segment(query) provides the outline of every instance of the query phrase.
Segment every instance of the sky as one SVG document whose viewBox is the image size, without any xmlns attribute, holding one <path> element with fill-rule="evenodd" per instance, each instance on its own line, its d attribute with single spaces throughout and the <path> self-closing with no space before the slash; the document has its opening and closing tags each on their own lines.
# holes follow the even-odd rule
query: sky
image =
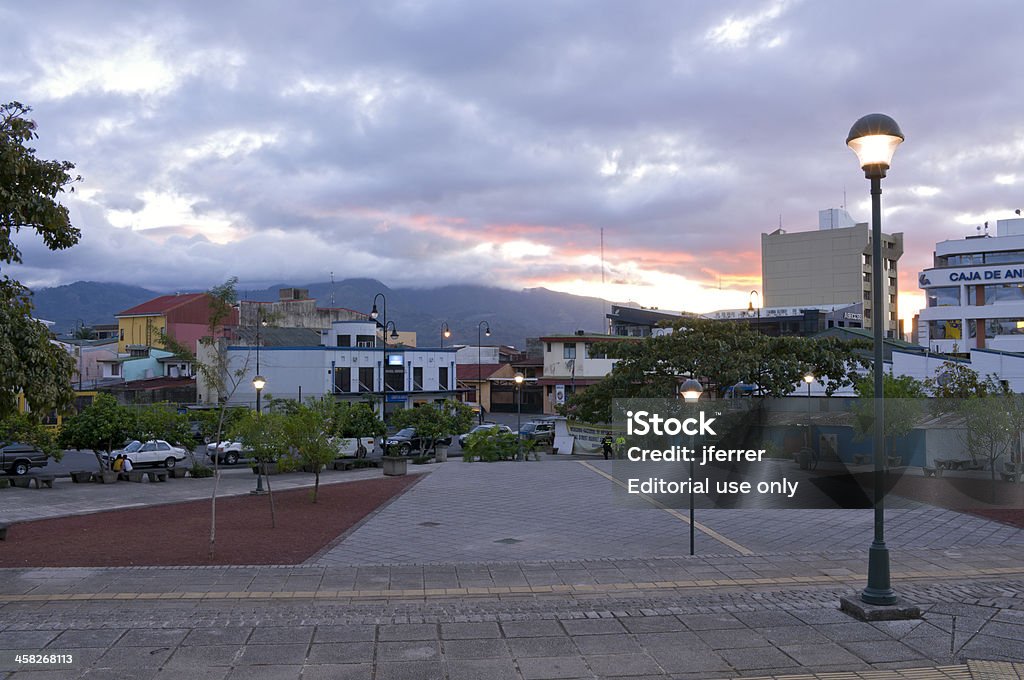
<svg viewBox="0 0 1024 680">
<path fill-rule="evenodd" d="M 900 263 L 900 315 L 908 319 L 921 304 L 916 272 L 930 265 L 935 241 L 965 236 L 1024 207 L 1024 37 L 1024 4 L 1016 0 L 965 2 L 816 1 L 400 1 L 279 3 L 264 2 L 53 2 L 0 4 L 0 99 L 28 104 L 39 126 L 38 155 L 74 162 L 83 179 L 63 198 L 83 236 L 79 246 L 54 254 L 24 232 L 18 240 L 26 262 L 13 273 L 34 288 L 85 280 L 127 283 L 162 291 L 206 288 L 238 275 L 242 288 L 371 276 L 392 287 L 472 283 L 514 288 L 539 287 L 694 313 L 745 306 L 760 283 L 760 235 L 782 226 L 788 231 L 815 229 L 819 209 L 845 206 L 858 222 L 870 217 L 868 184 L 845 140 L 851 124 L 864 113 L 885 112 L 898 121 L 906 137 L 883 184 L 883 230 L 904 233 L 906 251 Z"/>
</svg>

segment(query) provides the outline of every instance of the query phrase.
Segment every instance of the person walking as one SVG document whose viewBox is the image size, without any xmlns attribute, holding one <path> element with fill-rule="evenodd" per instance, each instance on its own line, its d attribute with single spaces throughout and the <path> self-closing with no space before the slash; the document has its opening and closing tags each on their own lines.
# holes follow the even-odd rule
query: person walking
<svg viewBox="0 0 1024 680">
<path fill-rule="evenodd" d="M 613 458 L 613 446 L 614 440 L 610 434 L 606 434 L 601 440 L 603 455 L 606 460 Z"/>
</svg>

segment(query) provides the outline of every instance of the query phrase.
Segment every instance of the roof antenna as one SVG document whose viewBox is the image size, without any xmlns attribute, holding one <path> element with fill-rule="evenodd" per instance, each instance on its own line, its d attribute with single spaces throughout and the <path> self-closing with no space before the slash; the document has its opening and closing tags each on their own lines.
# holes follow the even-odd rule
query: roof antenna
<svg viewBox="0 0 1024 680">
<path fill-rule="evenodd" d="M 334 308 L 335 304 L 334 278 L 333 271 L 330 272 L 331 288 L 331 307 Z"/>
</svg>

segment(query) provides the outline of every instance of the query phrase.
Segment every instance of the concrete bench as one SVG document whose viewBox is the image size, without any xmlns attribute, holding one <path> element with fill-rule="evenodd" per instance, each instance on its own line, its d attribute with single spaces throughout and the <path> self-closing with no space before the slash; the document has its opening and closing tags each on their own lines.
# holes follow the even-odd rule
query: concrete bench
<svg viewBox="0 0 1024 680">
<path fill-rule="evenodd" d="M 338 459 L 333 462 L 333 469 L 342 471 L 351 469 L 355 467 L 355 461 L 351 460 Z"/>
<path fill-rule="evenodd" d="M 55 475 L 31 475 L 22 477 L 14 477 L 11 481 L 14 486 L 22 488 L 29 488 L 34 485 L 36 489 L 47 488 L 52 489 Z"/>
<path fill-rule="evenodd" d="M 144 478 L 148 478 L 148 482 L 166 482 L 168 478 L 168 474 L 166 470 L 141 470 L 133 469 L 127 473 L 128 480 L 134 482 L 142 482 Z"/>
<path fill-rule="evenodd" d="M 1010 472 L 1004 471 L 1000 473 L 1000 474 L 1003 481 L 1012 482 L 1016 482 L 1018 477 L 1018 472 Z"/>
</svg>

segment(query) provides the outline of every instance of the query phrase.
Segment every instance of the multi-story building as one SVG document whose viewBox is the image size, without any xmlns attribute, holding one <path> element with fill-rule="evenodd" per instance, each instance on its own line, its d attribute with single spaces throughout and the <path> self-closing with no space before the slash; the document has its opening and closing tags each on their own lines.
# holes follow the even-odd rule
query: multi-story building
<svg viewBox="0 0 1024 680">
<path fill-rule="evenodd" d="M 973 349 L 987 349 L 1019 352 L 1024 351 L 1024 218 L 998 220 L 995 237 L 985 233 L 960 239 L 938 242 L 935 247 L 933 266 L 919 273 L 919 286 L 925 293 L 926 307 L 920 312 L 917 331 L 919 343 L 933 351 L 966 355 Z"/>
<path fill-rule="evenodd" d="M 762 268 L 764 307 L 813 307 L 823 305 L 848 305 L 863 303 L 863 327 L 872 329 L 878 316 L 883 320 L 887 337 L 892 337 L 898 328 L 898 262 L 903 253 L 903 233 L 882 234 L 883 299 L 885 308 L 879 315 L 872 307 L 872 277 L 876 263 L 872 262 L 871 229 L 867 223 L 855 223 L 845 210 L 830 209 L 819 212 L 819 227 L 817 231 L 787 232 L 781 229 L 762 235 Z"/>
<path fill-rule="evenodd" d="M 140 353 L 144 354 L 151 348 L 164 349 L 163 336 L 169 337 L 194 352 L 198 347 L 198 340 L 209 334 L 212 298 L 207 292 L 161 296 L 116 314 L 118 322 L 118 352 L 122 354 Z M 223 321 L 224 326 L 237 324 L 237 311 L 233 309 Z"/>
<path fill-rule="evenodd" d="M 271 331 L 257 343 L 253 341 L 225 341 L 224 353 L 229 372 L 238 382 L 237 387 L 227 400 L 231 404 L 255 404 L 255 392 L 252 382 L 259 363 L 259 373 L 267 380 L 262 396 L 292 399 L 303 399 L 326 396 L 349 401 L 372 400 L 376 403 L 384 403 L 386 412 L 455 397 L 457 393 L 455 381 L 455 348 L 415 348 L 374 343 L 377 326 L 375 321 L 335 321 L 326 336 L 315 345 L 317 333 L 309 333 L 309 340 L 300 345 L 267 345 L 275 337 Z M 217 402 L 222 396 L 200 374 L 198 389 L 201 403 Z M 275 329 L 293 333 L 302 329 Z"/>
<path fill-rule="evenodd" d="M 730 309 L 711 312 L 702 316 L 714 320 L 740 322 L 765 335 L 774 336 L 812 336 L 830 328 L 863 328 L 863 303 L 859 302 L 855 304 L 801 306 L 795 307 L 769 307 L 758 309 Z"/>
<path fill-rule="evenodd" d="M 595 343 L 622 340 L 621 337 L 578 331 L 574 334 L 544 336 L 539 339 L 543 344 L 543 376 L 536 383 L 544 388 L 543 412 L 547 414 L 555 414 L 555 408 L 564 403 L 574 393 L 601 380 L 612 370 L 615 360 L 595 352 L 593 347 Z"/>
</svg>

